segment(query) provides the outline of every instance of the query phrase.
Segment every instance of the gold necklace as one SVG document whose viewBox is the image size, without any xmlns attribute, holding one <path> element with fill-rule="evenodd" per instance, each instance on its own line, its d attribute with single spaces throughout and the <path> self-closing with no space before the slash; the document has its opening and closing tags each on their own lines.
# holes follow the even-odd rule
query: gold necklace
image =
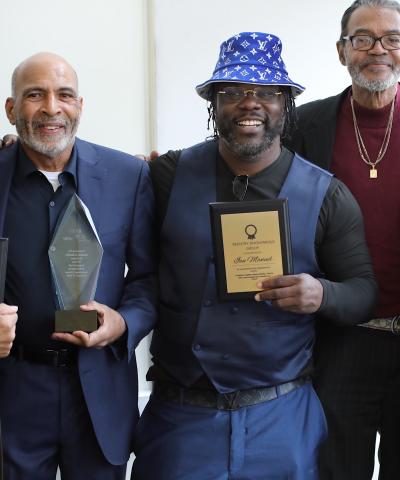
<svg viewBox="0 0 400 480">
<path fill-rule="evenodd" d="M 389 144 L 391 133 L 393 121 L 394 114 L 395 96 L 392 103 L 388 121 L 383 141 L 376 160 L 372 162 L 369 156 L 361 135 L 358 125 L 355 113 L 353 97 L 351 96 L 350 100 L 353 120 L 354 128 L 358 149 L 361 157 L 363 161 L 371 167 L 370 172 L 370 179 L 376 179 L 378 175 L 376 165 L 381 161 L 385 154 L 387 150 Z"/>
</svg>

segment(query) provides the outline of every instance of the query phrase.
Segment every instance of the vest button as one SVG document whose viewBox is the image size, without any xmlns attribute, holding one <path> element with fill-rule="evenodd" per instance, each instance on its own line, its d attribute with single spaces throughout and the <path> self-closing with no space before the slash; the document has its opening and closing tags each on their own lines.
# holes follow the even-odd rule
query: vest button
<svg viewBox="0 0 400 480">
<path fill-rule="evenodd" d="M 232 314 L 237 314 L 239 312 L 239 308 L 237 307 L 231 307 L 230 312 Z"/>
<path fill-rule="evenodd" d="M 198 351 L 201 350 L 201 345 L 200 344 L 196 344 L 195 346 L 194 344 L 194 350 Z"/>
<path fill-rule="evenodd" d="M 213 304 L 212 300 L 208 299 L 206 299 L 203 304 L 206 307 L 212 306 Z"/>
</svg>

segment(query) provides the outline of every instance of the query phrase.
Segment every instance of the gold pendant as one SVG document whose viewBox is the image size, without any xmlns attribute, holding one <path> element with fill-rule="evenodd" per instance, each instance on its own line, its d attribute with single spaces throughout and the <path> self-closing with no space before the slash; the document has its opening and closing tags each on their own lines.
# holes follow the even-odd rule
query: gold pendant
<svg viewBox="0 0 400 480">
<path fill-rule="evenodd" d="M 370 179 L 376 179 L 377 177 L 377 170 L 373 165 L 372 168 L 370 170 Z"/>
</svg>

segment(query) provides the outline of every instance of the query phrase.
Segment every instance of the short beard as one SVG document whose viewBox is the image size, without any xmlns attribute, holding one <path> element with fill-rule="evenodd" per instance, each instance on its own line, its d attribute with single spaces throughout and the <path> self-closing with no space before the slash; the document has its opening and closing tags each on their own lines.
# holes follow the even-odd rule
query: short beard
<svg viewBox="0 0 400 480">
<path fill-rule="evenodd" d="M 55 158 L 61 154 L 74 143 L 77 129 L 79 125 L 79 115 L 72 124 L 68 123 L 65 125 L 66 131 L 62 138 L 56 144 L 48 144 L 44 141 L 36 137 L 32 132 L 28 130 L 27 123 L 23 118 L 17 118 L 15 126 L 19 137 L 22 144 L 30 148 L 30 149 L 51 159 Z"/>
<path fill-rule="evenodd" d="M 234 154 L 244 159 L 251 160 L 255 160 L 260 155 L 269 149 L 272 145 L 275 139 L 282 134 L 283 128 L 283 120 L 270 129 L 268 126 L 264 125 L 265 134 L 261 142 L 255 144 L 251 142 L 247 143 L 241 143 L 237 141 L 233 132 L 225 125 L 218 125 L 218 130 L 220 138 L 226 143 Z"/>
<path fill-rule="evenodd" d="M 355 66 L 348 66 L 348 70 L 355 84 L 360 87 L 372 93 L 381 92 L 393 86 L 397 83 L 400 76 L 400 69 L 394 69 L 391 74 L 389 78 L 385 80 L 368 80 L 363 74 L 359 68 Z"/>
</svg>

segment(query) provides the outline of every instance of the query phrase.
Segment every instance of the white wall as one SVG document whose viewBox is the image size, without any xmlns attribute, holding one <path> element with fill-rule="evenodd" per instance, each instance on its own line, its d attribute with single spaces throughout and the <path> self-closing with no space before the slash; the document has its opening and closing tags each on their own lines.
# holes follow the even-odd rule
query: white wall
<svg viewBox="0 0 400 480">
<path fill-rule="evenodd" d="M 0 53 L 0 94 L 2 100 L 10 94 L 10 80 L 13 69 L 21 61 L 32 54 L 41 51 L 52 51 L 65 57 L 76 69 L 80 82 L 80 92 L 84 99 L 84 109 L 79 134 L 83 138 L 133 153 L 142 152 L 148 148 L 147 87 L 147 23 L 146 16 L 147 0 L 104 0 L 59 2 L 48 0 L 1 0 Z M 11 131 L 2 107 L 0 113 L 0 132 Z"/>
</svg>

